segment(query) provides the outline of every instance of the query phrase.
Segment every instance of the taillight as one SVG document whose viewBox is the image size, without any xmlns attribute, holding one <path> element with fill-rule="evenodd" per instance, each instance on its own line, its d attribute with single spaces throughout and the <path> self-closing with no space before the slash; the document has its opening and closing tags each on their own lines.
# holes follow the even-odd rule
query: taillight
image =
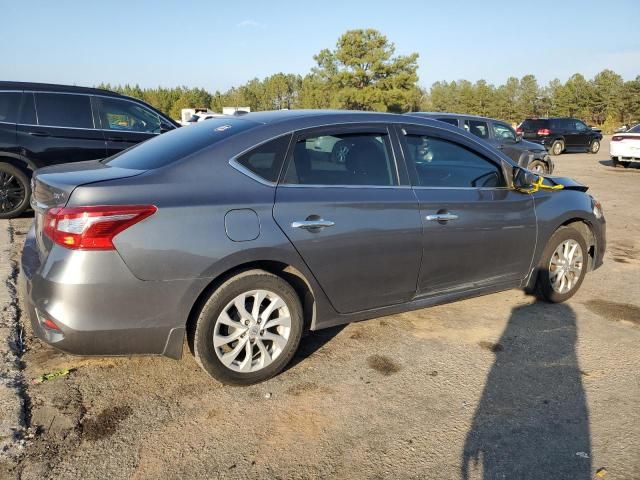
<svg viewBox="0 0 640 480">
<path fill-rule="evenodd" d="M 537 130 L 537 135 L 542 136 L 546 136 L 550 135 L 550 130 L 547 128 L 542 128 Z"/>
<path fill-rule="evenodd" d="M 47 211 L 44 221 L 43 232 L 55 243 L 69 249 L 98 250 L 114 250 L 113 238 L 126 229 L 155 213 L 158 209 L 152 205 L 116 205 L 114 206 L 96 206 L 61 208 L 53 208 Z"/>
<path fill-rule="evenodd" d="M 521 135 L 523 134 L 523 129 L 519 127 L 516 130 L 516 134 Z"/>
</svg>

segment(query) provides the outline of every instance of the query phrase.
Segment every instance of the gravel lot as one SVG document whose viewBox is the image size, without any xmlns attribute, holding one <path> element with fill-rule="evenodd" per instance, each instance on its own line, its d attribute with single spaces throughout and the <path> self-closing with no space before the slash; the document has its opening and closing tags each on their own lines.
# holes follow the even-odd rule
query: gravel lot
<svg viewBox="0 0 640 480">
<path fill-rule="evenodd" d="M 26 324 L 26 351 L 22 357 L 15 348 L 4 357 L 2 379 L 13 374 L 10 394 L 25 405 L 22 421 L 15 409 L 0 412 L 0 428 L 14 424 L 14 438 L 25 439 L 23 447 L 15 441 L 0 458 L 0 478 L 40 479 L 169 478 L 377 478 L 592 479 L 599 470 L 606 479 L 640 479 L 640 208 L 640 168 L 613 169 L 608 160 L 608 141 L 598 155 L 569 154 L 556 157 L 557 174 L 571 176 L 591 186 L 590 192 L 602 201 L 608 223 L 608 251 L 603 268 L 587 276 L 580 292 L 565 305 L 540 304 L 520 291 L 511 291 L 315 333 L 303 339 L 303 348 L 287 371 L 264 384 L 242 388 L 224 387 L 207 378 L 187 352 L 181 361 L 159 358 L 81 358 L 60 353 L 32 338 Z M 0 243 L 8 239 L 11 246 L 0 265 L 0 302 L 15 304 L 5 280 L 12 271 L 8 256 L 16 260 L 31 218 L 0 222 Z M 0 304 L 3 318 L 0 331 L 15 340 L 18 324 L 10 322 L 13 313 Z M 34 385 L 31 380 L 64 367 L 73 371 L 67 376 Z M 1 354 L 9 339 L 0 337 Z M 3 232 L 12 229 L 12 240 Z"/>
</svg>

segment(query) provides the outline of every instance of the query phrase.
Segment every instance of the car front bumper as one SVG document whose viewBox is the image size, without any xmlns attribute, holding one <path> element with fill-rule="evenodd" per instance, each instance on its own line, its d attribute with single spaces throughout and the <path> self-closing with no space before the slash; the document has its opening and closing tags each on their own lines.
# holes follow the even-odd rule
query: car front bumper
<svg viewBox="0 0 640 480">
<path fill-rule="evenodd" d="M 42 340 L 63 351 L 79 355 L 123 355 L 140 354 L 163 355 L 173 358 L 181 357 L 187 318 L 197 296 L 198 286 L 192 281 L 141 281 L 134 276 L 116 251 L 80 251 L 54 246 L 45 258 L 41 260 L 33 227 L 27 236 L 22 254 L 22 267 L 20 289 L 34 334 Z M 53 321 L 60 330 L 55 330 L 42 325 L 45 319 Z"/>
</svg>

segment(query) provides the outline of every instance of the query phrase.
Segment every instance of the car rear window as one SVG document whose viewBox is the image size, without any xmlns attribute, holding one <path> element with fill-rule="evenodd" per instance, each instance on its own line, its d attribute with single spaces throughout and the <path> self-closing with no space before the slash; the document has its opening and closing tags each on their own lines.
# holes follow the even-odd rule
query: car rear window
<svg viewBox="0 0 640 480">
<path fill-rule="evenodd" d="M 628 130 L 629 133 L 640 133 L 640 124 L 637 125 Z"/>
<path fill-rule="evenodd" d="M 105 163 L 115 167 L 142 170 L 148 170 L 163 167 L 213 144 L 256 126 L 255 122 L 233 118 L 217 118 L 206 122 L 196 124 L 192 126 L 179 128 L 158 136 L 106 159 Z"/>
<path fill-rule="evenodd" d="M 545 119 L 527 119 L 521 124 L 521 128 L 526 131 L 536 131 L 543 128 L 549 128 L 549 121 Z"/>
</svg>

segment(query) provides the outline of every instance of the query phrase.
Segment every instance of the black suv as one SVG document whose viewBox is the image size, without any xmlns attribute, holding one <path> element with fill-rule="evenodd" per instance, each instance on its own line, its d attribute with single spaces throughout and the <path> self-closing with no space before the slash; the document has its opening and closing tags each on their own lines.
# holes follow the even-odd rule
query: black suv
<svg viewBox="0 0 640 480">
<path fill-rule="evenodd" d="M 524 120 L 517 129 L 518 134 L 522 135 L 525 139 L 542 144 L 546 149 L 554 155 L 559 155 L 563 152 L 582 152 L 587 151 L 595 154 L 599 151 L 602 138 L 601 130 L 593 129 L 580 120 L 574 118 L 564 117 L 558 118 L 529 118 Z"/>
<path fill-rule="evenodd" d="M 491 144 L 496 148 L 502 151 L 521 166 L 541 174 L 552 174 L 554 165 L 545 148 L 538 144 L 521 140 L 521 137 L 517 135 L 514 129 L 505 122 L 489 118 L 470 115 L 436 112 L 415 112 L 410 114 L 423 117 L 435 119 L 466 130 L 471 133 Z"/>
<path fill-rule="evenodd" d="M 142 101 L 105 90 L 80 87 L 17 82 L 0 82 L 0 218 L 13 218 L 21 214 L 29 206 L 31 190 L 30 179 L 32 172 L 38 168 L 54 164 L 97 159 L 107 157 L 163 132 L 177 128 L 178 124 L 162 113 Z"/>
</svg>

